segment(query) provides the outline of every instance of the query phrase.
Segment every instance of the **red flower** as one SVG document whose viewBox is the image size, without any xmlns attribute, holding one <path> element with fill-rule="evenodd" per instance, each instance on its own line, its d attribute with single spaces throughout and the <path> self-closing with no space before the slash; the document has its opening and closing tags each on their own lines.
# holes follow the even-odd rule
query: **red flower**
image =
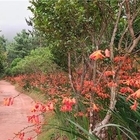
<svg viewBox="0 0 140 140">
<path fill-rule="evenodd" d="M 70 99 L 72 98 L 64 98 L 62 102 L 62 105 L 60 110 L 64 112 L 71 111 L 72 111 L 72 107 L 75 103 L 76 105 L 76 101 L 75 98 Z"/>
</svg>

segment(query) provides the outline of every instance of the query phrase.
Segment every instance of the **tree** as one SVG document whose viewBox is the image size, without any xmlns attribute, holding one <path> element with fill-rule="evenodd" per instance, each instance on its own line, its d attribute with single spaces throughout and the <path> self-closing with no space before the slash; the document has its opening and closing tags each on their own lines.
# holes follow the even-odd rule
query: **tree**
<svg viewBox="0 0 140 140">
<path fill-rule="evenodd" d="M 52 59 L 53 57 L 48 48 L 44 48 L 42 47 L 31 51 L 29 55 L 24 57 L 24 58 L 20 59 L 22 58 L 17 58 L 12 61 L 10 68 L 9 74 L 14 75 L 22 74 L 39 73 L 47 73 L 52 72 L 56 69 L 56 65 L 53 63 Z"/>
<path fill-rule="evenodd" d="M 7 41 L 4 36 L 0 36 L 0 72 L 1 74 L 4 70 L 6 57 L 6 45 Z"/>
<path fill-rule="evenodd" d="M 23 29 L 21 32 L 22 33 L 16 33 L 18 34 L 14 37 L 14 41 L 9 43 L 8 43 L 6 47 L 7 47 L 8 57 L 8 61 L 11 62 L 16 58 L 23 58 L 28 55 L 30 54 L 31 50 L 33 50 L 40 47 L 45 47 L 47 46 L 47 42 L 45 38 L 40 32 L 35 30 L 31 31 L 27 31 Z"/>
<path fill-rule="evenodd" d="M 14 38 L 14 42 L 12 42 L 7 45 L 8 57 L 9 62 L 13 62 L 11 61 L 14 60 L 16 58 L 23 58 L 29 54 L 31 50 L 35 48 L 37 46 L 33 46 L 32 43 L 32 39 L 30 33 L 29 34 L 26 30 L 22 30 L 21 33 L 17 33 L 17 34 Z"/>
</svg>

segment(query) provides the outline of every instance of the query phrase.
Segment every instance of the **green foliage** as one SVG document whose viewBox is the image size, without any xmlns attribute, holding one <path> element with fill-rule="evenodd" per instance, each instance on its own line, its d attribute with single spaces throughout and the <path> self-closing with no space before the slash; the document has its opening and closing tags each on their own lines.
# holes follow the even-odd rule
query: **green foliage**
<svg viewBox="0 0 140 140">
<path fill-rule="evenodd" d="M 50 72 L 54 70 L 55 70 L 56 66 L 55 63 L 54 65 L 52 59 L 53 57 L 50 52 L 48 48 L 39 48 L 34 50 L 33 50 L 29 53 L 31 54 L 27 56 L 22 59 L 18 58 L 14 59 L 11 64 L 11 68 L 10 70 L 12 75 L 24 73 L 28 74 L 29 73 L 46 72 Z"/>
<path fill-rule="evenodd" d="M 33 43 L 33 39 L 31 35 L 26 30 L 22 30 L 21 33 L 16 33 L 18 34 L 14 37 L 14 41 L 8 44 L 7 47 L 8 57 L 8 61 L 11 62 L 16 58 L 23 58 L 28 55 L 29 55 L 29 54 L 31 50 L 36 48 L 37 47 L 39 46 L 35 46 Z"/>
<path fill-rule="evenodd" d="M 45 139 L 47 140 L 47 138 L 50 139 L 55 139 L 57 138 L 62 139 L 75 140 L 79 139 L 84 140 L 88 140 L 89 137 L 93 139 L 90 140 L 97 140 L 97 138 L 93 135 L 89 134 L 87 126 L 88 126 L 88 121 L 87 117 L 73 117 L 72 112 L 65 112 L 65 113 L 60 111 L 56 109 L 55 112 L 56 114 L 52 116 L 52 118 L 47 125 L 44 125 L 43 130 L 45 130 L 46 134 L 44 132 L 40 138 L 42 139 L 40 140 Z M 76 124 L 73 122 L 77 121 L 80 124 Z M 48 118 L 47 121 L 48 123 Z M 71 119 L 73 120 L 68 120 Z"/>
<path fill-rule="evenodd" d="M 37 48 L 39 49 L 32 50 L 28 56 L 24 57 L 24 59 L 17 58 L 12 61 L 11 65 L 10 72 L 12 75 L 19 74 L 28 73 L 45 72 L 49 72 L 53 70 L 55 70 L 56 66 L 57 65 L 53 64 L 52 60 L 52 56 L 48 48 Z"/>
<path fill-rule="evenodd" d="M 0 52 L 2 52 L 6 51 L 6 45 L 7 41 L 4 36 L 0 36 Z"/>
<path fill-rule="evenodd" d="M 4 69 L 6 64 L 5 60 L 6 62 L 6 44 L 7 40 L 3 37 L 5 36 L 0 36 L 0 74 L 4 72 Z"/>
<path fill-rule="evenodd" d="M 52 46 L 51 50 L 54 56 L 54 59 L 56 63 L 60 66 L 65 69 L 67 69 L 67 56 L 69 51 L 72 55 L 71 59 L 72 58 L 71 62 L 74 66 L 78 64 L 82 58 L 82 56 L 87 57 L 90 52 L 94 49 L 95 49 L 95 46 L 99 44 L 103 47 L 107 44 L 108 40 L 107 41 L 109 35 L 111 34 L 112 30 L 111 26 L 113 22 L 112 16 L 114 16 L 113 10 L 108 6 L 107 7 L 106 2 L 102 1 L 101 3 L 97 1 L 91 2 L 82 1 L 74 0 L 49 0 L 47 1 L 30 1 L 31 5 L 32 6 L 28 7 L 31 12 L 33 13 L 34 17 L 32 20 L 33 23 L 35 28 L 45 34 L 47 39 L 49 43 L 53 43 L 56 44 Z M 102 26 L 109 30 L 102 29 L 99 27 L 103 27 Z M 97 40 L 98 44 L 93 41 Z"/>
<path fill-rule="evenodd" d="M 133 137 L 131 138 L 135 139 L 133 138 L 138 139 L 140 139 L 140 115 L 139 110 L 140 112 L 140 107 L 138 107 L 137 111 L 134 111 L 130 109 L 130 106 L 133 104 L 132 101 L 126 101 L 126 98 L 123 96 L 119 96 L 119 102 L 117 102 L 116 107 L 115 113 L 114 111 L 113 114 L 113 122 L 126 128 L 133 133 Z M 132 137 L 132 134 L 131 135 Z"/>
<path fill-rule="evenodd" d="M 16 64 L 22 60 L 21 58 L 16 58 L 12 61 L 11 65 L 11 69 L 12 68 L 16 66 L 18 65 Z"/>
</svg>

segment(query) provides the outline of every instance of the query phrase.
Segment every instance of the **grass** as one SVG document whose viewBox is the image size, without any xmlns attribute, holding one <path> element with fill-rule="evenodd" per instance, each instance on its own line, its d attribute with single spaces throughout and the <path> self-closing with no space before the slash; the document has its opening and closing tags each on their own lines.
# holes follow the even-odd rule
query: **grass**
<svg viewBox="0 0 140 140">
<path fill-rule="evenodd" d="M 44 123 L 45 123 L 42 127 L 42 133 L 38 136 L 38 140 L 50 140 L 54 133 L 55 134 L 56 133 L 55 130 L 54 130 L 50 128 L 49 127 L 47 124 L 48 123 L 55 123 L 56 120 L 55 119 L 54 115 L 50 113 L 45 115 L 44 116 Z"/>
</svg>

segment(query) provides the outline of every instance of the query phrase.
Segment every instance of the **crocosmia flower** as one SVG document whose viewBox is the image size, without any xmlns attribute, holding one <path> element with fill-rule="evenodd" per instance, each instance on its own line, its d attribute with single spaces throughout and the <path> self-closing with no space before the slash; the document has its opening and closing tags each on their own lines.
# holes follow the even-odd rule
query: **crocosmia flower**
<svg viewBox="0 0 140 140">
<path fill-rule="evenodd" d="M 138 102 L 135 100 L 133 105 L 130 106 L 131 110 L 132 110 L 136 111 L 138 106 Z"/>
<path fill-rule="evenodd" d="M 5 106 L 9 106 L 13 104 L 14 100 L 14 98 L 12 97 L 8 97 L 10 98 L 4 98 L 4 104 Z"/>
<path fill-rule="evenodd" d="M 96 60 L 105 58 L 106 57 L 102 54 L 101 50 L 98 50 L 94 52 L 88 57 L 92 60 Z"/>
</svg>

